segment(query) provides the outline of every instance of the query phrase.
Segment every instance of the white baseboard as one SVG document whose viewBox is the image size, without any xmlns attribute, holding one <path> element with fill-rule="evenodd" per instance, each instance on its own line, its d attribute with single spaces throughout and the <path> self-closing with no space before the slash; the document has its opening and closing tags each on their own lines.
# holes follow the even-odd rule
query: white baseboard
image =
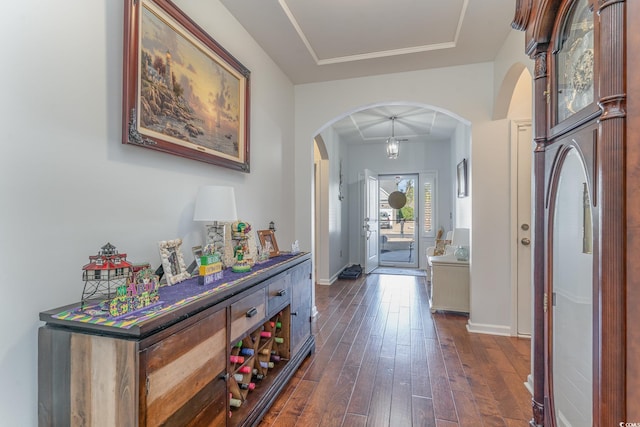
<svg viewBox="0 0 640 427">
<path fill-rule="evenodd" d="M 331 276 L 328 280 L 326 279 L 316 279 L 316 283 L 319 285 L 331 285 L 336 281 L 343 270 L 353 264 L 347 264 L 338 270 L 338 272 Z"/>
<path fill-rule="evenodd" d="M 478 333 L 494 335 L 505 336 L 511 336 L 511 328 L 508 326 L 500 325 L 480 324 L 472 322 L 469 320 L 466 326 L 468 332 L 473 333 Z"/>
<path fill-rule="evenodd" d="M 532 397 L 533 395 L 533 379 L 531 374 L 530 373 L 527 377 L 527 381 L 525 382 L 524 383 L 525 388 L 528 390 Z"/>
</svg>

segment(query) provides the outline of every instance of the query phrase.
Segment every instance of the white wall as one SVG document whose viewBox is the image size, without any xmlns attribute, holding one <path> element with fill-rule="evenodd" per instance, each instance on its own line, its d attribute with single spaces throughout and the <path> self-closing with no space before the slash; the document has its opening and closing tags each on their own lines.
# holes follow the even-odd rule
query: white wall
<svg viewBox="0 0 640 427">
<path fill-rule="evenodd" d="M 315 254 L 316 260 L 316 283 L 326 285 L 331 284 L 348 263 L 348 235 L 346 231 L 348 209 L 345 203 L 339 199 L 340 191 L 340 163 L 343 159 L 344 148 L 340 143 L 339 138 L 332 128 L 327 128 L 321 134 L 327 154 L 328 159 L 320 161 L 320 173 L 316 172 L 321 179 L 324 187 L 320 189 L 321 197 L 316 199 L 318 202 L 316 206 L 321 223 L 318 229 L 323 231 L 315 235 L 316 247 L 321 252 Z M 346 182 L 343 186 L 342 192 L 346 200 Z"/>
<path fill-rule="evenodd" d="M 159 266 L 157 241 L 179 237 L 184 238 L 187 258 L 192 246 L 204 236 L 199 224 L 192 222 L 193 202 L 199 184 L 227 184 L 235 186 L 239 216 L 258 229 L 266 228 L 270 220 L 276 221 L 278 244 L 285 250 L 294 238 L 293 171 L 294 90 L 290 82 L 218 1 L 176 0 L 177 4 L 252 71 L 251 96 L 251 174 L 246 174 L 121 143 L 122 57 L 123 2 L 110 0 L 25 0 L 4 4 L 1 34 L 5 41 L 0 80 L 4 82 L 0 108 L 3 126 L 2 154 L 0 158 L 0 199 L 2 203 L 0 227 L 0 286 L 6 301 L 0 315 L 3 332 L 0 350 L 0 425 L 29 426 L 37 425 L 37 333 L 39 312 L 79 300 L 82 289 L 81 267 L 108 241 L 135 261 L 147 261 Z"/>
<path fill-rule="evenodd" d="M 328 201 L 329 179 L 329 161 L 327 157 L 326 146 L 323 139 L 320 135 L 315 138 L 314 151 L 314 163 L 315 179 L 314 186 L 315 196 L 314 201 L 315 205 L 314 210 L 314 230 L 328 230 Z M 315 283 L 324 284 L 329 284 L 329 262 L 327 261 L 329 257 L 329 244 L 328 233 L 319 232 L 314 234 L 314 261 Z M 323 145 L 321 153 L 319 144 Z"/>
<path fill-rule="evenodd" d="M 454 228 L 466 228 L 471 229 L 472 223 L 473 177 L 472 171 L 473 167 L 473 160 L 471 156 L 470 132 L 469 127 L 463 123 L 458 123 L 455 134 L 452 139 L 451 150 L 451 166 L 449 173 L 454 184 L 453 191 L 450 193 L 454 200 Z M 457 165 L 464 160 L 467 160 L 467 197 L 458 197 L 457 178 Z"/>
</svg>

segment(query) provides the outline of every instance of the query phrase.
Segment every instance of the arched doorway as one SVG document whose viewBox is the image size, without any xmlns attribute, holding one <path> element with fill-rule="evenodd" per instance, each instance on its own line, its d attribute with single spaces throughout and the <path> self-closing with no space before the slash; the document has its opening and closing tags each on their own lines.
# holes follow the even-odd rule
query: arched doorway
<svg viewBox="0 0 640 427">
<path fill-rule="evenodd" d="M 317 135 L 315 145 L 321 140 L 327 152 L 327 159 L 314 160 L 314 176 L 318 177 L 318 166 L 326 178 L 327 189 L 320 191 L 318 187 L 319 181 L 315 182 L 314 210 L 313 217 L 318 220 L 314 227 L 317 270 L 316 284 L 331 284 L 343 268 L 349 265 L 363 263 L 362 192 L 360 177 L 363 170 L 368 168 L 382 175 L 400 175 L 413 174 L 420 177 L 414 186 L 419 210 L 415 215 L 417 231 L 412 250 L 418 267 L 424 268 L 426 264 L 425 249 L 433 244 L 438 230 L 450 231 L 457 223 L 470 223 L 470 199 L 458 200 L 455 194 L 455 165 L 464 157 L 470 162 L 470 123 L 450 111 L 426 104 L 405 102 L 393 102 L 366 105 L 340 115 L 321 128 Z M 392 131 L 388 121 L 391 116 L 408 117 L 396 130 L 396 135 L 401 139 L 399 157 L 392 160 L 387 157 L 385 144 Z M 431 184 L 436 186 L 436 205 L 426 229 L 423 198 L 423 177 L 432 177 Z M 469 209 L 458 210 L 461 205 Z"/>
</svg>

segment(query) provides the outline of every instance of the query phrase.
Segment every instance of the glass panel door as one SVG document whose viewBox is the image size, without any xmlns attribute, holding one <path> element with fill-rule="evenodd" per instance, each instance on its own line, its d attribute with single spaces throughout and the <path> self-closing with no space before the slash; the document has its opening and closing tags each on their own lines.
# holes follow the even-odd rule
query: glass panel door
<svg viewBox="0 0 640 427">
<path fill-rule="evenodd" d="M 379 175 L 379 197 L 380 209 L 379 213 L 380 241 L 380 246 L 379 264 L 385 266 L 405 267 L 418 268 L 418 257 L 417 238 L 419 229 L 417 225 L 418 213 L 417 195 L 418 175 L 413 173 L 408 175 Z"/>
<path fill-rule="evenodd" d="M 558 184 L 553 223 L 553 268 L 551 294 L 548 299 L 551 310 L 552 336 L 551 341 L 551 360 L 553 404 L 556 426 L 561 427 L 592 426 L 593 330 L 593 273 L 591 199 L 588 189 L 586 175 L 582 160 L 575 149 L 571 149 L 562 166 Z"/>
</svg>

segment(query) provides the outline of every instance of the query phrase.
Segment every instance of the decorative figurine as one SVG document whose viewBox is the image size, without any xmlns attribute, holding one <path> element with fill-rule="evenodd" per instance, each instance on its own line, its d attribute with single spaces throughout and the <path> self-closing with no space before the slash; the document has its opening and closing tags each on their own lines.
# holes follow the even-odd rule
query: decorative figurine
<svg viewBox="0 0 640 427">
<path fill-rule="evenodd" d="M 126 286 L 131 279 L 133 271 L 132 264 L 127 261 L 127 255 L 118 253 L 115 246 L 107 242 L 96 255 L 89 256 L 90 262 L 83 266 L 83 279 L 85 283 L 82 294 L 81 301 L 81 310 L 84 310 L 87 301 L 97 299 L 110 299 L 114 297 L 116 293 L 116 289 L 122 285 Z"/>
<path fill-rule="evenodd" d="M 250 224 L 241 221 L 237 221 L 232 224 L 233 256 L 235 260 L 234 264 L 231 267 L 232 271 L 237 272 L 249 272 L 253 263 L 248 245 L 249 233 L 251 230 Z"/>
<path fill-rule="evenodd" d="M 211 284 L 215 281 L 223 278 L 222 264 L 219 253 L 215 252 L 215 253 L 203 255 L 200 260 L 199 275 L 198 284 L 202 286 Z"/>
<path fill-rule="evenodd" d="M 136 273 L 134 281 L 118 287 L 116 297 L 109 301 L 108 300 L 109 314 L 114 317 L 122 316 L 126 314 L 130 314 L 136 311 L 151 307 L 159 302 L 159 297 L 158 293 L 159 287 L 159 282 L 158 277 L 151 268 L 144 268 Z"/>
<path fill-rule="evenodd" d="M 127 254 L 120 254 L 112 244 L 106 243 L 98 254 L 89 257 L 90 263 L 83 266 L 83 277 L 85 284 L 83 291 L 80 310 L 84 311 L 89 301 L 95 301 L 100 311 L 107 312 L 114 317 L 125 315 L 157 304 L 159 300 L 158 290 L 159 286 L 158 276 L 154 274 L 148 263 L 134 265 L 127 261 Z"/>
</svg>

